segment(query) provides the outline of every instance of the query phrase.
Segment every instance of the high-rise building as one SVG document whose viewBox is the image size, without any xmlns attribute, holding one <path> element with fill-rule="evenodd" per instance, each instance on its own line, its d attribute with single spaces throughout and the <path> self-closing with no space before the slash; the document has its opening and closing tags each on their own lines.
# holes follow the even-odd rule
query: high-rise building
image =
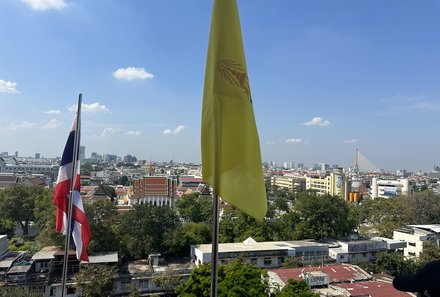
<svg viewBox="0 0 440 297">
<path fill-rule="evenodd" d="M 294 164 L 293 162 L 284 162 L 283 165 L 284 168 L 287 169 L 292 169 Z"/>
<path fill-rule="evenodd" d="M 79 151 L 79 156 L 80 160 L 84 160 L 85 158 L 85 146 L 80 146 Z"/>
<path fill-rule="evenodd" d="M 387 179 L 381 179 L 374 177 L 371 184 L 371 196 L 373 199 L 378 197 L 387 198 L 398 195 L 404 195 L 406 196 L 410 194 L 409 187 L 409 180 L 404 178 L 400 179 L 393 180 Z"/>
<path fill-rule="evenodd" d="M 348 200 L 349 196 L 349 185 L 347 177 L 341 172 L 332 172 L 323 176 L 320 174 L 306 177 L 306 190 L 312 190 L 317 192 L 317 193 L 322 195 L 327 194 L 340 197 L 345 200 Z"/>
<path fill-rule="evenodd" d="M 35 159 L 40 159 L 41 155 L 40 153 L 35 153 Z"/>
</svg>

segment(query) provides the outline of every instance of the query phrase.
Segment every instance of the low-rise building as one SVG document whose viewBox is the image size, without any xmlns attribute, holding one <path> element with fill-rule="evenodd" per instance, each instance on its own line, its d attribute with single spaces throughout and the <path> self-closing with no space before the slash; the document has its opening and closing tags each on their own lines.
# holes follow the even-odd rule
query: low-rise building
<svg viewBox="0 0 440 297">
<path fill-rule="evenodd" d="M 375 259 L 378 252 L 390 250 L 394 250 L 405 247 L 405 243 L 402 241 L 382 239 L 383 238 L 378 238 L 374 239 L 367 240 L 345 241 L 337 241 L 337 247 L 329 247 L 329 258 L 336 260 L 337 263 L 349 263 L 364 262 L 371 261 Z"/>
<path fill-rule="evenodd" d="M 396 290 L 392 284 L 392 278 L 388 279 L 376 278 L 357 266 L 348 264 L 331 264 L 320 266 L 310 266 L 299 268 L 277 269 L 268 271 L 270 285 L 273 290 L 280 289 L 287 285 L 290 279 L 299 281 L 304 280 L 308 285 L 310 289 L 321 296 L 334 297 L 407 297 L 413 296 L 413 294 Z"/>
<path fill-rule="evenodd" d="M 328 259 L 328 245 L 315 242 L 311 240 L 289 241 L 257 242 L 251 238 L 249 238 L 241 243 L 221 243 L 218 247 L 218 253 L 219 263 L 226 263 L 232 259 L 241 258 L 244 262 L 252 264 L 260 268 L 274 268 L 281 267 L 287 258 L 294 257 L 304 262 L 325 261 Z M 193 261 L 198 265 L 211 262 L 212 256 L 212 244 L 204 244 L 200 245 L 191 245 L 191 256 Z"/>
<path fill-rule="evenodd" d="M 298 174 L 286 174 L 284 175 L 273 175 L 271 178 L 271 186 L 282 188 L 294 193 L 303 191 L 306 187 L 306 178 L 304 175 Z"/>
<path fill-rule="evenodd" d="M 406 257 L 418 257 L 423 250 L 423 245 L 425 242 L 437 245 L 439 245 L 440 237 L 440 224 L 433 224 L 431 225 L 408 225 L 404 227 L 397 229 L 393 231 L 393 239 L 402 241 L 406 242 L 406 246 L 403 250 Z"/>
</svg>

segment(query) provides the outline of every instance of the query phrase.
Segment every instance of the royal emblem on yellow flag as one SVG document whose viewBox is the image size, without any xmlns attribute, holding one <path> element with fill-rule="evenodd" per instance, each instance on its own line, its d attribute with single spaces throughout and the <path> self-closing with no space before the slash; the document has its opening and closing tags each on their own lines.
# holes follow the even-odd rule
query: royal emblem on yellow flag
<svg viewBox="0 0 440 297">
<path fill-rule="evenodd" d="M 213 187 L 214 193 L 241 210 L 258 219 L 263 219 L 267 211 L 267 202 L 258 135 L 255 121 L 247 72 L 236 0 L 215 0 L 213 9 L 204 87 L 202 118 L 202 172 L 204 181 Z"/>
</svg>

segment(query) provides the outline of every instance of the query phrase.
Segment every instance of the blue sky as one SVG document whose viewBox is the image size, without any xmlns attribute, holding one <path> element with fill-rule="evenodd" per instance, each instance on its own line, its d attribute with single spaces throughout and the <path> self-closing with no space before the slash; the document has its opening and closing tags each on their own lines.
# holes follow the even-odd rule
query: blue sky
<svg viewBox="0 0 440 297">
<path fill-rule="evenodd" d="M 46 157 L 60 156 L 73 118 L 72 108 L 77 102 L 78 93 L 83 93 L 82 145 L 86 145 L 86 156 L 92 152 L 136 155 L 140 159 L 200 162 L 200 128 L 202 95 L 212 2 L 205 0 L 124 0 L 1 0 L 0 9 L 0 151 L 19 152 L 19 156 L 33 156 L 37 151 Z M 238 0 L 249 77 L 263 160 L 281 162 L 286 161 L 301 162 L 308 166 L 320 162 L 346 166 L 353 164 L 356 146 L 378 168 L 391 169 L 427 170 L 440 163 L 440 32 L 440 1 L 374 0 L 365 1 L 341 0 L 278 0 L 274 1 Z"/>
</svg>

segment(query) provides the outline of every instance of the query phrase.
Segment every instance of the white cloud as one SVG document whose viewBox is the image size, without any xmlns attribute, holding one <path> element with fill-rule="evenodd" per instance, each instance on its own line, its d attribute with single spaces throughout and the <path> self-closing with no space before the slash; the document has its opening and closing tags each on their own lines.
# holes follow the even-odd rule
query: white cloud
<svg viewBox="0 0 440 297">
<path fill-rule="evenodd" d="M 331 124 L 328 120 L 324 120 L 323 118 L 319 117 L 315 117 L 311 120 L 303 123 L 303 125 L 308 126 L 327 126 Z"/>
<path fill-rule="evenodd" d="M 306 143 L 305 141 L 299 138 L 292 138 L 288 139 L 284 142 L 291 144 L 299 144 Z"/>
<path fill-rule="evenodd" d="M 99 102 L 95 102 L 95 103 L 88 104 L 82 103 L 82 109 L 81 107 L 82 112 L 89 113 L 106 113 L 110 111 L 105 105 L 101 105 Z M 77 105 L 73 105 L 67 109 L 72 112 L 76 112 L 77 110 Z"/>
<path fill-rule="evenodd" d="M 12 82 L 3 80 L 0 79 L 0 93 L 10 93 L 15 94 L 20 93 L 16 88 L 17 84 L 16 82 Z"/>
<path fill-rule="evenodd" d="M 35 123 L 33 123 L 25 121 L 22 121 L 18 123 L 12 123 L 8 125 L 5 129 L 5 130 L 14 131 L 21 129 L 27 129 L 31 128 L 35 126 Z"/>
<path fill-rule="evenodd" d="M 128 68 L 120 68 L 113 72 L 113 76 L 118 79 L 125 80 L 146 79 L 150 79 L 154 77 L 154 75 L 150 73 L 146 72 L 144 68 L 130 67 L 126 67 Z"/>
<path fill-rule="evenodd" d="M 43 11 L 51 9 L 60 10 L 66 7 L 67 7 L 67 3 L 63 0 L 21 0 L 24 2 L 29 5 L 32 9 L 36 10 Z"/>
<path fill-rule="evenodd" d="M 175 135 L 179 134 L 185 130 L 185 126 L 181 125 L 177 126 L 174 130 L 168 129 L 164 130 L 162 133 L 162 134 L 167 135 Z"/>
<path fill-rule="evenodd" d="M 119 129 L 117 128 L 104 128 L 103 132 L 101 133 L 101 137 L 104 138 L 110 137 L 113 134 L 119 131 Z"/>
<path fill-rule="evenodd" d="M 61 114 L 61 111 L 60 110 L 50 109 L 52 110 L 45 111 L 42 113 L 53 115 L 57 115 Z"/>
<path fill-rule="evenodd" d="M 343 140 L 342 143 L 346 144 L 350 144 L 358 142 L 357 141 L 357 139 L 350 139 L 346 140 Z"/>
<path fill-rule="evenodd" d="M 61 125 L 61 122 L 59 120 L 55 119 L 51 119 L 50 121 L 45 124 L 40 128 L 45 129 L 52 129 L 56 128 Z"/>
<path fill-rule="evenodd" d="M 125 135 L 130 136 L 137 136 L 141 135 L 141 132 L 137 131 L 129 131 L 125 132 Z"/>
</svg>

